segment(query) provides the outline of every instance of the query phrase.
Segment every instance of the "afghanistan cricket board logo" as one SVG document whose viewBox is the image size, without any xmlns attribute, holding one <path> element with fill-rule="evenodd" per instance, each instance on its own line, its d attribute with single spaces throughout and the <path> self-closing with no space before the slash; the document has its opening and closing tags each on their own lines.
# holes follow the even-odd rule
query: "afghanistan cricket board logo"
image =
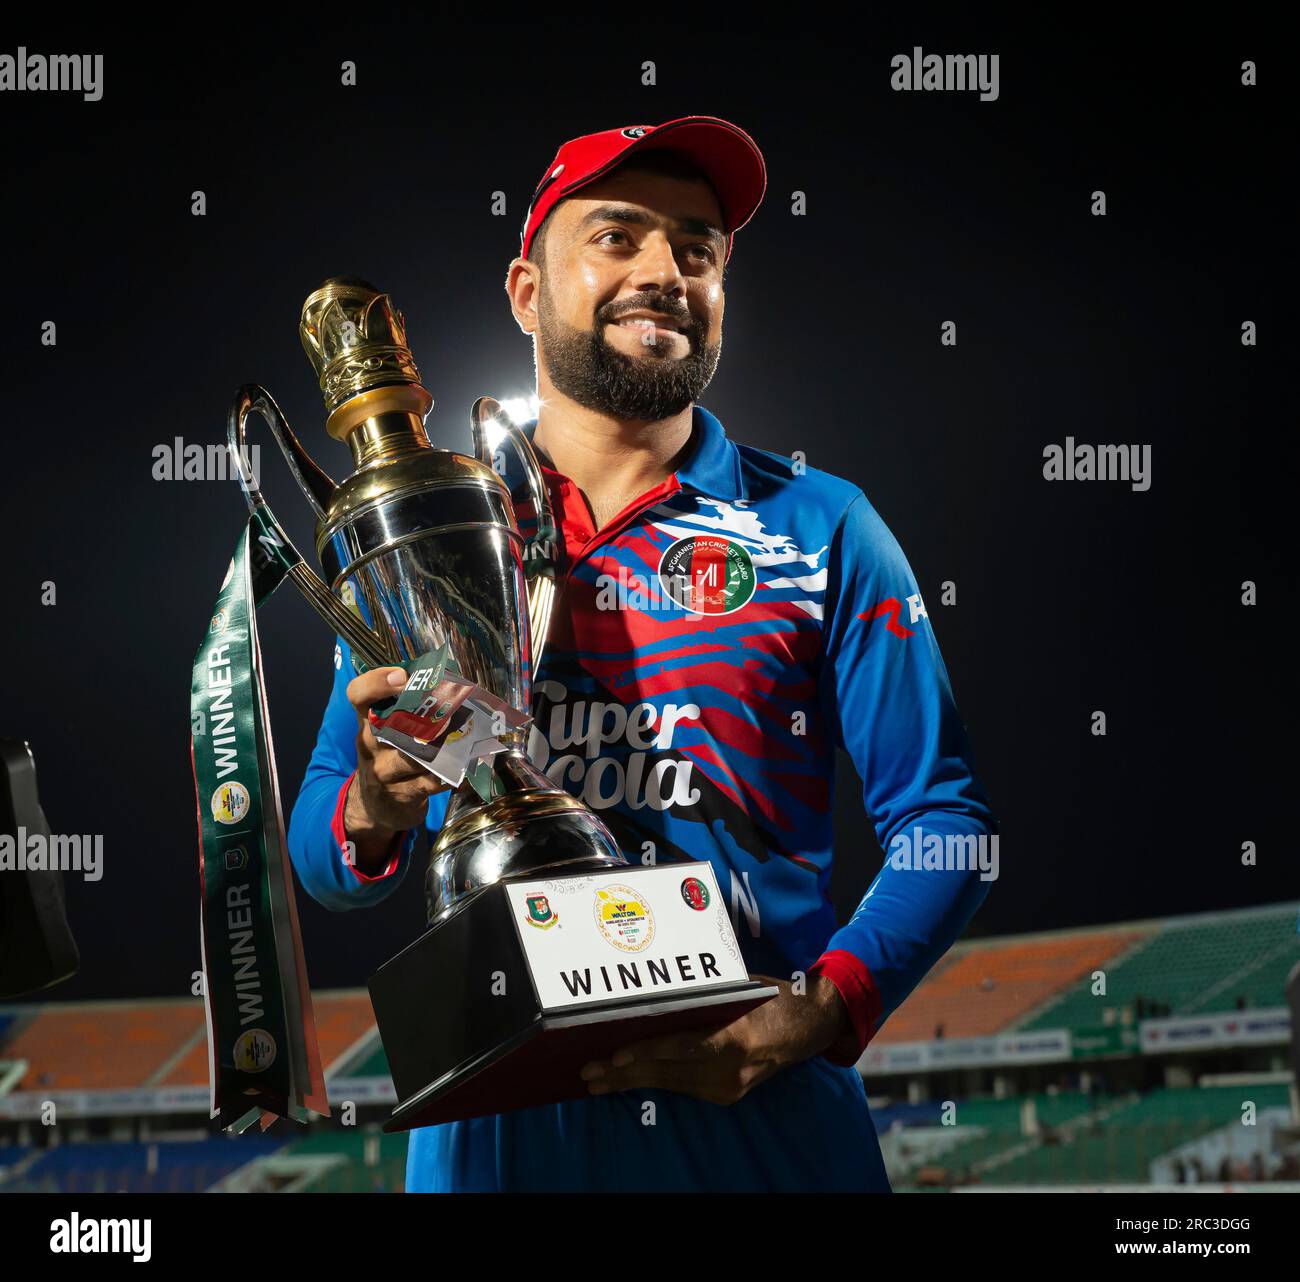
<svg viewBox="0 0 1300 1282">
<path fill-rule="evenodd" d="M 558 923 L 558 914 L 550 907 L 547 895 L 540 893 L 525 896 L 525 902 L 527 909 L 526 921 L 529 925 L 539 929 L 548 929 Z"/>
<path fill-rule="evenodd" d="M 694 877 L 688 877 L 681 883 L 680 890 L 683 900 L 690 908 L 696 911 L 704 911 L 709 906 L 710 898 L 708 887 L 701 879 Z"/>
<path fill-rule="evenodd" d="M 756 576 L 752 557 L 744 546 L 728 537 L 713 535 L 695 535 L 677 540 L 662 555 L 658 572 L 661 587 L 671 600 L 691 612 L 708 615 L 732 613 L 746 605 L 755 594 Z"/>
<path fill-rule="evenodd" d="M 595 921 L 604 938 L 615 947 L 626 952 L 638 952 L 644 950 L 654 938 L 655 925 L 653 913 L 645 899 L 626 885 L 612 885 L 597 891 L 594 905 Z"/>
</svg>

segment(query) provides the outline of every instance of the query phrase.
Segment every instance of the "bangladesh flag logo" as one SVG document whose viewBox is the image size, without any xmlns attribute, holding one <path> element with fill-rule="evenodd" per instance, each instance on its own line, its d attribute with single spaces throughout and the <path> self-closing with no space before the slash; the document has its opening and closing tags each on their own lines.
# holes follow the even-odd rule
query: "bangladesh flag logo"
<svg viewBox="0 0 1300 1282">
<path fill-rule="evenodd" d="M 558 915 L 551 907 L 545 894 L 538 893 L 526 896 L 526 905 L 528 910 L 527 923 L 531 926 L 541 929 L 548 929 L 558 921 Z"/>
<path fill-rule="evenodd" d="M 751 600 L 756 586 L 756 575 L 750 552 L 738 542 L 720 535 L 695 535 L 675 541 L 663 554 L 658 571 L 661 588 L 676 604 L 693 613 L 709 615 L 726 614 L 739 610 Z"/>
</svg>

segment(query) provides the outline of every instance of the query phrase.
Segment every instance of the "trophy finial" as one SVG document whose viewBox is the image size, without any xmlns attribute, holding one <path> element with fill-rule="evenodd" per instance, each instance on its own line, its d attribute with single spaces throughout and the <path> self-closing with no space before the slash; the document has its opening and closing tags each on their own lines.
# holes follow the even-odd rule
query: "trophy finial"
<svg viewBox="0 0 1300 1282">
<path fill-rule="evenodd" d="M 319 381 L 329 418 L 326 431 L 336 439 L 346 439 L 357 425 L 387 413 L 417 414 L 421 424 L 434 403 L 424 386 L 407 342 L 404 317 L 387 294 L 359 277 L 332 276 L 304 302 L 300 324 L 300 339 Z"/>
</svg>

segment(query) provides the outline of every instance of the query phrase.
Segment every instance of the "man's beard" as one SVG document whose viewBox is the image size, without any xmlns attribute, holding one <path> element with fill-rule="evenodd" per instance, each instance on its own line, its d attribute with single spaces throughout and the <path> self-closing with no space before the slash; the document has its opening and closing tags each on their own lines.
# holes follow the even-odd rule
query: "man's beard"
<svg viewBox="0 0 1300 1282">
<path fill-rule="evenodd" d="M 693 317 L 682 331 L 690 347 L 689 355 L 679 358 L 665 355 L 666 346 L 647 344 L 645 357 L 633 358 L 611 347 L 604 338 L 604 309 L 599 310 L 594 331 L 583 331 L 570 326 L 557 315 L 544 283 L 540 293 L 538 314 L 541 351 L 550 380 L 557 390 L 582 406 L 618 419 L 653 422 L 671 417 L 692 404 L 710 383 L 720 357 L 720 344 L 710 345 L 704 342 L 702 325 Z M 652 297 L 620 311 L 636 310 L 657 311 Z"/>
</svg>

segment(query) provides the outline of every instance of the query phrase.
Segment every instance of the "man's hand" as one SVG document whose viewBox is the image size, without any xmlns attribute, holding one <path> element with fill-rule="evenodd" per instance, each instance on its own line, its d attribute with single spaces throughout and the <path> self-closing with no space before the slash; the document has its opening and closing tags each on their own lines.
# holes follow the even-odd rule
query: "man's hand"
<svg viewBox="0 0 1300 1282">
<path fill-rule="evenodd" d="M 836 987 L 822 975 L 813 977 L 802 994 L 796 994 L 790 982 L 763 976 L 752 977 L 780 987 L 780 994 L 713 1034 L 686 1033 L 645 1040 L 615 1052 L 610 1061 L 589 1063 L 580 1073 L 593 1095 L 638 1088 L 660 1088 L 682 1092 L 720 1105 L 731 1105 L 781 1069 L 820 1054 L 852 1029 L 848 1014 Z"/>
<path fill-rule="evenodd" d="M 373 669 L 351 680 L 346 693 L 358 716 L 357 771 L 345 801 L 344 826 L 349 840 L 355 847 L 354 866 L 369 876 L 383 870 L 395 833 L 404 832 L 424 822 L 429 797 L 447 789 L 444 782 L 394 748 L 380 743 L 375 737 L 369 719 L 371 706 L 396 696 L 404 686 L 409 676 L 402 668 Z"/>
</svg>

